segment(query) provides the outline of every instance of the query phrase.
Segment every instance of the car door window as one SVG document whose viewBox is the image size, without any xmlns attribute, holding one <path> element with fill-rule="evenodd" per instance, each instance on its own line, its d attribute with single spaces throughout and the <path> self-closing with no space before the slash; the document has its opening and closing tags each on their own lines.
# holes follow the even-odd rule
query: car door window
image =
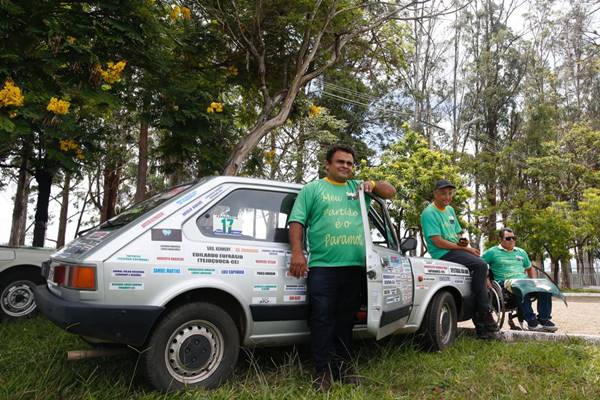
<svg viewBox="0 0 600 400">
<path fill-rule="evenodd" d="M 231 193 L 197 218 L 196 223 L 203 236 L 214 237 L 287 243 L 288 239 L 287 221 L 297 194 L 291 193 L 251 189 L 238 189 Z"/>
<path fill-rule="evenodd" d="M 384 209 L 384 205 L 379 200 L 373 199 L 369 208 L 369 226 L 371 234 L 371 237 L 373 244 L 395 250 L 397 249 L 397 243 L 391 227 L 391 224 Z"/>
</svg>

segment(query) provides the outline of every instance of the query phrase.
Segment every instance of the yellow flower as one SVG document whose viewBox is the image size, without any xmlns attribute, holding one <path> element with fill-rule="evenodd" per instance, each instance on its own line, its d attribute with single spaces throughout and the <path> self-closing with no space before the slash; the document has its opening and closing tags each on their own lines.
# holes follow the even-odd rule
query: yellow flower
<svg viewBox="0 0 600 400">
<path fill-rule="evenodd" d="M 321 107 L 311 104 L 310 108 L 309 109 L 309 117 L 314 117 L 318 116 L 321 112 Z"/>
<path fill-rule="evenodd" d="M 14 84 L 13 80 L 7 79 L 4 84 L 4 87 L 0 91 L 0 107 L 14 106 L 18 107 L 23 106 L 24 98 L 20 88 Z"/>
<path fill-rule="evenodd" d="M 61 151 L 66 152 L 70 150 L 77 149 L 76 151 L 78 152 L 82 151 L 78 149 L 78 146 L 76 142 L 70 139 L 63 139 L 59 140 L 59 146 Z"/>
<path fill-rule="evenodd" d="M 66 40 L 69 44 L 73 45 L 76 41 L 76 38 L 72 36 L 67 36 Z"/>
<path fill-rule="evenodd" d="M 210 106 L 207 108 L 207 112 L 209 113 L 216 112 L 218 113 L 223 112 L 223 104 L 219 102 L 211 102 Z"/>
<path fill-rule="evenodd" d="M 238 69 L 234 66 L 229 66 L 227 72 L 228 70 L 228 74 L 232 76 L 237 76 L 238 74 Z"/>
<path fill-rule="evenodd" d="M 47 106 L 47 110 L 53 112 L 54 114 L 58 114 L 63 115 L 67 114 L 71 103 L 65 100 L 60 100 L 55 97 L 52 97 L 49 102 Z"/>
<path fill-rule="evenodd" d="M 174 21 L 178 19 L 181 14 L 181 8 L 177 5 L 175 5 L 172 9 L 170 13 L 170 19 Z"/>
<path fill-rule="evenodd" d="M 84 160 L 85 159 L 85 155 L 84 155 L 82 150 L 78 148 L 76 151 L 76 158 L 80 160 Z"/>
<path fill-rule="evenodd" d="M 16 111 L 12 110 L 14 111 L 9 112 L 9 118 L 13 119 L 14 118 L 18 115 L 17 111 Z"/>
<path fill-rule="evenodd" d="M 102 69 L 100 65 L 96 65 L 96 70 L 100 73 L 104 81 L 110 84 L 120 81 L 122 72 L 126 66 L 126 61 L 123 60 L 116 63 L 114 63 L 111 61 L 107 62 L 107 66 L 106 70 Z"/>
<path fill-rule="evenodd" d="M 184 19 L 190 19 L 191 17 L 191 10 L 187 7 L 182 7 L 181 10 L 182 15 Z"/>
</svg>

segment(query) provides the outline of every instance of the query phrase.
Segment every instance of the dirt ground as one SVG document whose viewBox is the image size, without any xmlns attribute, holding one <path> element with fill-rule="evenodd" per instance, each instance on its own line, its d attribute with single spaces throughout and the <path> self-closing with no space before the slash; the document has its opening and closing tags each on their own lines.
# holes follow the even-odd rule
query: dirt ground
<svg viewBox="0 0 600 400">
<path fill-rule="evenodd" d="M 559 299 L 553 298 L 553 310 L 552 314 L 553 320 L 558 327 L 557 333 L 600 335 L 600 297 L 567 297 L 568 307 Z M 472 323 L 466 321 L 459 324 L 460 327 L 473 327 Z M 503 329 L 508 330 L 508 323 L 505 321 Z M 535 302 L 534 304 L 534 312 L 535 310 Z"/>
</svg>

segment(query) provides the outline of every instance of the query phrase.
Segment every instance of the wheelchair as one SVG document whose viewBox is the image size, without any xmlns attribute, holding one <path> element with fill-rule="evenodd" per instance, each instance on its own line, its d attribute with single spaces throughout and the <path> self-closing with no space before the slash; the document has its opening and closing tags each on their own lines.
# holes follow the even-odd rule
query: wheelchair
<svg viewBox="0 0 600 400">
<path fill-rule="evenodd" d="M 524 318 L 518 304 L 520 300 L 518 296 L 512 293 L 502 286 L 494 279 L 492 271 L 489 271 L 488 292 L 488 297 L 494 317 L 499 329 L 501 329 L 506 320 L 511 330 L 524 330 Z M 556 285 L 552 278 L 544 271 L 533 264 L 532 267 L 541 272 L 552 284 Z M 533 304 L 537 299 L 536 293 L 528 293 L 527 296 L 529 296 Z"/>
</svg>

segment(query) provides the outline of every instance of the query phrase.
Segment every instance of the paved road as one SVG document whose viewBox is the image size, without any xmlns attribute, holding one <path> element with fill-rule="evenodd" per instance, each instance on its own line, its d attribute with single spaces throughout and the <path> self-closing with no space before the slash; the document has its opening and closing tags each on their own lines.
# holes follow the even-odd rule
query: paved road
<svg viewBox="0 0 600 400">
<path fill-rule="evenodd" d="M 568 307 L 559 299 L 553 298 L 553 320 L 559 328 L 557 333 L 564 333 L 571 334 L 575 333 L 582 334 L 600 335 L 600 297 L 567 297 Z M 459 324 L 462 327 L 473 327 L 471 322 L 466 321 Z M 508 323 L 505 321 L 503 329 L 508 330 Z"/>
</svg>

